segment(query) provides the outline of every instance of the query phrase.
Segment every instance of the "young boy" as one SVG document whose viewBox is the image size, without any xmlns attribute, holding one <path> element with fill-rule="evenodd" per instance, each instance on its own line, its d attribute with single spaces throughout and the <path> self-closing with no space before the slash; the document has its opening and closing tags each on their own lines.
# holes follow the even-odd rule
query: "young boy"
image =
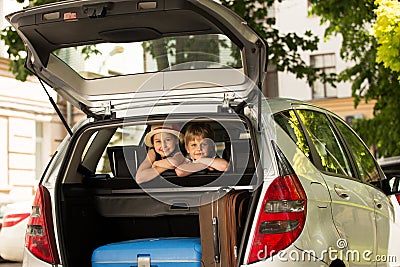
<svg viewBox="0 0 400 267">
<path fill-rule="evenodd" d="M 146 134 L 145 139 L 145 145 L 150 148 L 145 159 L 138 168 L 135 179 L 138 184 L 150 181 L 167 170 L 174 169 L 185 161 L 185 156 L 180 152 L 179 145 L 181 134 L 176 126 L 172 125 L 153 125 L 149 133 Z"/>
<path fill-rule="evenodd" d="M 203 170 L 207 168 L 210 170 L 225 171 L 228 167 L 228 163 L 225 159 L 219 158 L 216 154 L 215 144 L 213 140 L 214 138 L 214 133 L 210 125 L 203 123 L 196 123 L 188 126 L 184 136 L 185 148 L 188 153 L 186 161 L 177 167 L 175 171 L 178 176 L 186 176 L 199 171 Z"/>
</svg>

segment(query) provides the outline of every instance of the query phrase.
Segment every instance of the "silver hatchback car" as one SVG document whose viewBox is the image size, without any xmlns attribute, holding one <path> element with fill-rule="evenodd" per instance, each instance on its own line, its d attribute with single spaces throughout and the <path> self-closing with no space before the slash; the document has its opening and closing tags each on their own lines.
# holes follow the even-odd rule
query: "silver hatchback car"
<svg viewBox="0 0 400 267">
<path fill-rule="evenodd" d="M 25 10 L 6 16 L 26 44 L 28 56 L 27 68 L 88 116 L 74 127 L 62 143 L 40 181 L 27 231 L 23 267 L 44 266 L 84 267 L 97 266 L 389 266 L 399 264 L 396 240 L 391 238 L 395 224 L 392 203 L 383 190 L 383 173 L 367 147 L 344 121 L 327 110 L 299 101 L 287 99 L 265 99 L 259 90 L 263 85 L 267 51 L 264 41 L 240 18 L 230 10 L 211 0 L 85 0 L 81 1 L 64 1 Z M 208 130 L 208 134 L 192 134 L 196 125 Z M 185 251 L 192 248 L 199 252 L 197 258 L 189 258 Z M 212 147 L 212 156 L 202 151 L 205 147 Z M 186 172 L 178 172 L 184 164 L 191 166 Z M 144 164 L 154 173 L 143 172 Z M 216 162 L 226 163 L 222 169 L 216 166 Z M 169 134 L 169 139 L 162 136 L 162 132 Z M 186 248 L 176 249 L 177 243 Z M 208 137 L 213 142 L 203 143 Z"/>
</svg>

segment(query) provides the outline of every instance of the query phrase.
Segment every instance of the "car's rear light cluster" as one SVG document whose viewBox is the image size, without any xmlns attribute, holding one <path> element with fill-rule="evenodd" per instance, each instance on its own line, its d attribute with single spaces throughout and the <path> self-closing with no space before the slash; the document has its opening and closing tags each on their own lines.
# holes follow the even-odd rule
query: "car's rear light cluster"
<svg viewBox="0 0 400 267">
<path fill-rule="evenodd" d="M 37 257 L 42 260 L 52 264 L 59 264 L 59 258 L 56 246 L 53 226 L 50 195 L 47 189 L 40 184 L 37 190 L 32 208 L 32 212 L 28 224 L 25 243 L 28 250 Z"/>
<path fill-rule="evenodd" d="M 287 247 L 297 239 L 302 231 L 305 223 L 307 198 L 304 190 L 297 176 L 294 172 L 289 163 L 280 150 L 276 147 L 278 163 L 279 164 L 280 176 L 274 179 L 267 189 L 263 199 L 255 230 L 249 256 L 247 262 L 249 264 L 271 257 Z"/>
<path fill-rule="evenodd" d="M 400 204 L 400 194 L 396 194 L 395 196 L 399 204 Z"/>
<path fill-rule="evenodd" d="M 3 219 L 3 222 L 2 227 L 10 227 L 14 226 L 25 219 L 31 214 L 27 213 L 22 213 L 20 214 L 10 214 L 6 215 Z"/>
</svg>

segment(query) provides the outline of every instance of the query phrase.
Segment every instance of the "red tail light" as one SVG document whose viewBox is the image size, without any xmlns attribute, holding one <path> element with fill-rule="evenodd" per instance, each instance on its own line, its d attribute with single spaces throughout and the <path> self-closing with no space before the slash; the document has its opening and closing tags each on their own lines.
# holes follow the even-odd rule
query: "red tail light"
<svg viewBox="0 0 400 267">
<path fill-rule="evenodd" d="M 395 196 L 399 204 L 400 204 L 400 194 L 396 194 Z"/>
<path fill-rule="evenodd" d="M 13 226 L 17 224 L 28 217 L 31 214 L 27 213 L 24 213 L 20 214 L 10 214 L 6 215 L 3 219 L 3 222 L 2 227 L 9 227 Z"/>
<path fill-rule="evenodd" d="M 51 202 L 50 195 L 47 189 L 40 184 L 37 190 L 32 208 L 32 212 L 28 224 L 25 243 L 28 250 L 37 257 L 42 260 L 52 264 L 58 264 L 59 260 L 55 240 L 52 217 Z"/>
<path fill-rule="evenodd" d="M 266 191 L 261 207 L 263 207 L 259 214 L 248 260 L 247 261 L 248 264 L 268 258 L 276 254 L 287 247 L 295 241 L 301 233 L 305 223 L 306 213 L 306 206 L 307 198 L 304 190 L 298 178 L 283 155 L 278 148 L 277 154 L 281 154 L 278 157 L 281 165 L 280 168 L 281 175 L 274 180 Z"/>
</svg>

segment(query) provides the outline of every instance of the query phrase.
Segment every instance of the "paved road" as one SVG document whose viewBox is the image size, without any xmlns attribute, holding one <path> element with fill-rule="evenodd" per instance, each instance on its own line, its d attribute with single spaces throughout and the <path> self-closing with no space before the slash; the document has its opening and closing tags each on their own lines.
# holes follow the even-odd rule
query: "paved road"
<svg viewBox="0 0 400 267">
<path fill-rule="evenodd" d="M 4 262 L 0 261 L 0 267 L 21 267 L 22 263 L 8 262 Z"/>
</svg>

